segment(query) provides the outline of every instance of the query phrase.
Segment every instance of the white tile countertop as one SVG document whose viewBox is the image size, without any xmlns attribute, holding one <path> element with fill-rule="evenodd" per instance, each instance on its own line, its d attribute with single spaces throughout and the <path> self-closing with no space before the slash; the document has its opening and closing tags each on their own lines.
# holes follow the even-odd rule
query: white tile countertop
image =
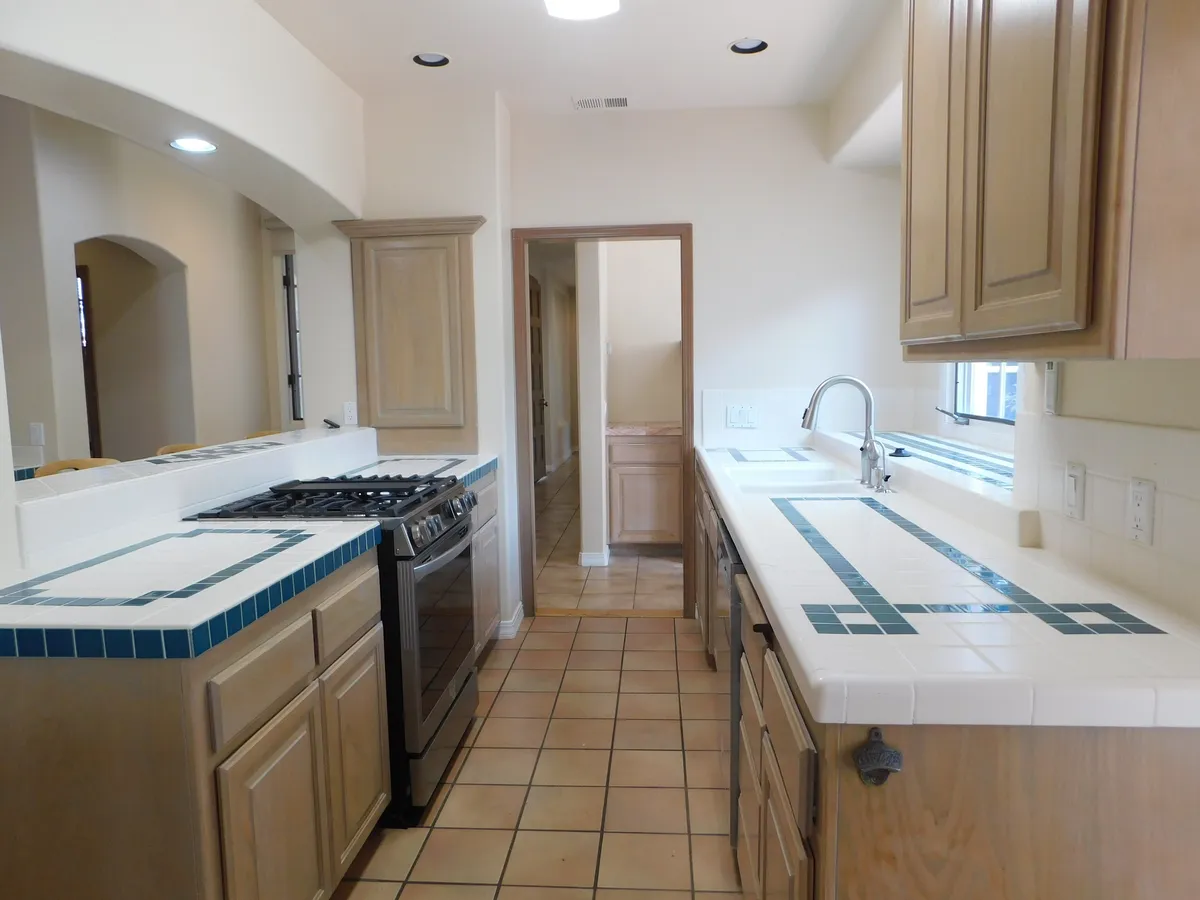
<svg viewBox="0 0 1200 900">
<path fill-rule="evenodd" d="M 858 471 L 804 447 L 769 451 L 703 450 L 699 454 L 716 502 L 772 624 L 776 641 L 816 719 L 830 723 L 1200 727 L 1200 628 L 1163 607 L 1040 550 L 1022 549 L 912 493 L 876 494 L 853 483 L 828 483 L 838 479 L 857 480 Z"/>
<path fill-rule="evenodd" d="M 488 474 L 497 470 L 498 460 L 495 455 L 438 455 L 430 454 L 419 456 L 394 455 L 382 457 L 376 462 L 350 471 L 346 475 L 382 475 L 405 476 L 437 475 L 447 477 L 455 476 L 468 487 Z"/>
</svg>

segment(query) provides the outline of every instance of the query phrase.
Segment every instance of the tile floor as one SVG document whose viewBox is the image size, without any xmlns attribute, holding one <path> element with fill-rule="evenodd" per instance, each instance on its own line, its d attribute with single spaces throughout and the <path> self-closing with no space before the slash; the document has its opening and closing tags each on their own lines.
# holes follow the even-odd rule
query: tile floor
<svg viewBox="0 0 1200 900">
<path fill-rule="evenodd" d="M 581 615 L 600 615 L 624 612 L 647 615 L 680 615 L 683 609 L 683 564 L 678 548 L 660 551 L 656 548 L 614 548 L 609 567 L 582 567 L 577 564 L 580 545 L 579 485 L 577 456 L 573 458 L 535 486 L 536 547 L 535 568 L 535 604 L 540 614 L 573 611 Z"/>
<path fill-rule="evenodd" d="M 728 834 L 728 794 L 721 749 L 728 736 L 728 676 L 708 669 L 694 621 L 668 618 L 541 617 L 514 639 L 498 642 L 482 665 L 479 718 L 451 767 L 449 779 L 428 809 L 424 828 L 376 833 L 333 900 L 604 900 L 732 900 L 740 891 Z"/>
</svg>

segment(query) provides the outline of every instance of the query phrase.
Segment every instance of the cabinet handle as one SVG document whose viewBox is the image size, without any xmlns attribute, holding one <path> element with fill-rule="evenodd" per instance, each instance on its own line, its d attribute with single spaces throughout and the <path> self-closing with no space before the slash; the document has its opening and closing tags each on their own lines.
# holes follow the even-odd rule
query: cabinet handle
<svg viewBox="0 0 1200 900">
<path fill-rule="evenodd" d="M 884 742 L 882 731 L 879 727 L 872 727 L 869 732 L 867 741 L 853 752 L 853 758 L 863 783 L 869 786 L 882 786 L 892 774 L 901 772 L 903 764 L 903 753 L 899 750 L 889 746 Z"/>
</svg>

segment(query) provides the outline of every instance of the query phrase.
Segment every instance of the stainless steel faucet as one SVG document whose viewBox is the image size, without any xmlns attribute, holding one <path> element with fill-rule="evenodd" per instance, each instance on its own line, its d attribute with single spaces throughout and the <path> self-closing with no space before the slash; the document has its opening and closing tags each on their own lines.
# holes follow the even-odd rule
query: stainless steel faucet
<svg viewBox="0 0 1200 900">
<path fill-rule="evenodd" d="M 809 430 L 814 429 L 820 401 L 828 389 L 836 385 L 847 384 L 856 387 L 864 397 L 865 405 L 865 422 L 863 444 L 860 451 L 861 457 L 861 484 L 869 486 L 882 486 L 886 489 L 887 482 L 885 456 L 883 445 L 875 437 L 875 416 L 873 395 L 868 386 L 860 379 L 844 375 L 829 378 L 822 382 L 815 390 L 803 417 L 802 427 Z"/>
</svg>

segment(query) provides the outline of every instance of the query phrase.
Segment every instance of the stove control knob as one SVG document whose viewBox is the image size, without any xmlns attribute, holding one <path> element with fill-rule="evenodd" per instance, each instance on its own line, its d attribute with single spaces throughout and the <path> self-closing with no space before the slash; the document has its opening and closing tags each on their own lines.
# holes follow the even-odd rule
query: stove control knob
<svg viewBox="0 0 1200 900">
<path fill-rule="evenodd" d="M 415 523 L 409 526 L 409 532 L 414 546 L 421 546 L 425 540 L 425 535 L 419 524 Z"/>
<path fill-rule="evenodd" d="M 428 522 L 431 533 L 435 536 L 441 534 L 444 530 L 443 520 L 441 515 L 435 514 L 428 517 Z"/>
<path fill-rule="evenodd" d="M 474 509 L 478 504 L 477 494 L 473 491 L 467 491 L 462 497 L 464 504 L 467 509 Z"/>
<path fill-rule="evenodd" d="M 454 517 L 459 517 L 463 515 L 464 511 L 464 506 L 462 500 L 459 498 L 455 498 L 450 501 L 450 507 Z"/>
</svg>

